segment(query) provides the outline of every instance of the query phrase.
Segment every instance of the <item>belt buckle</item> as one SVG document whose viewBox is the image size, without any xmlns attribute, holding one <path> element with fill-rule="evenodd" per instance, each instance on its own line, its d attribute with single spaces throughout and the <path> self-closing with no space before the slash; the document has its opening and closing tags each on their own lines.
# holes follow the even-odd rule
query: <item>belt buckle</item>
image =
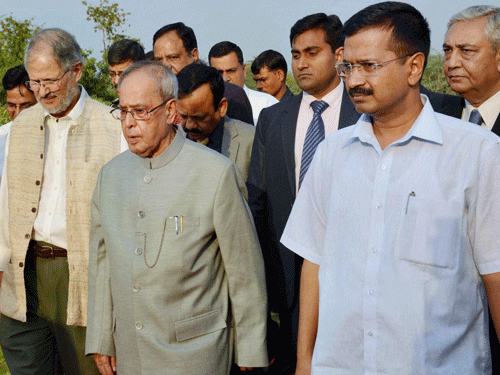
<svg viewBox="0 0 500 375">
<path fill-rule="evenodd" d="M 51 246 L 39 246 L 45 250 L 45 251 L 50 250 L 50 254 L 48 255 L 46 256 L 50 258 L 55 258 L 54 252 L 54 248 Z"/>
</svg>

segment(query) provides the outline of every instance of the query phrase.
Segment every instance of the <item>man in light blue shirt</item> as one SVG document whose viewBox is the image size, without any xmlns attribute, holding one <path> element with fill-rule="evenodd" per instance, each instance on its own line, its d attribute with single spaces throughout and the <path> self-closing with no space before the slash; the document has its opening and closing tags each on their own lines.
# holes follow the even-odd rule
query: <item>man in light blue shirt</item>
<svg viewBox="0 0 500 375">
<path fill-rule="evenodd" d="M 358 111 L 364 113 L 355 126 L 343 129 L 331 135 L 319 146 L 297 198 L 282 238 L 283 244 L 305 258 L 302 272 L 297 374 L 393 374 L 491 374 L 491 363 L 488 341 L 487 297 L 495 326 L 500 329 L 500 235 L 497 225 L 500 215 L 500 139 L 484 129 L 434 112 L 427 98 L 419 94 L 419 84 L 429 50 L 430 36 L 427 22 L 417 10 L 408 4 L 388 2 L 369 6 L 349 19 L 344 26 L 345 43 L 344 60 L 337 68 Z"/>
</svg>

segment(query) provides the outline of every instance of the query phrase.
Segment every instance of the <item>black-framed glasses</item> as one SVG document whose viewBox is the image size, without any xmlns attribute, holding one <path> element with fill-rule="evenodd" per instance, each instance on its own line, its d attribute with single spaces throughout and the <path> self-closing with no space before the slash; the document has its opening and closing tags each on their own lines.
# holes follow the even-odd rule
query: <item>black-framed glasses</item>
<svg viewBox="0 0 500 375">
<path fill-rule="evenodd" d="M 348 77 L 352 75 L 354 68 L 358 68 L 360 75 L 365 77 L 374 76 L 378 74 L 378 68 L 386 65 L 394 61 L 411 56 L 411 55 L 406 55 L 395 58 L 381 63 L 369 62 L 362 62 L 358 64 L 353 64 L 344 62 L 336 64 L 337 74 L 341 77 Z"/>
<path fill-rule="evenodd" d="M 119 107 L 112 110 L 110 112 L 115 119 L 123 121 L 126 117 L 129 112 L 135 120 L 143 121 L 148 120 L 151 118 L 152 113 L 158 109 L 166 104 L 170 99 L 164 100 L 164 102 L 150 110 L 147 110 L 143 108 L 136 108 L 129 110 L 124 109 Z"/>
<path fill-rule="evenodd" d="M 59 88 L 59 83 L 69 70 L 66 70 L 60 78 L 55 80 L 49 80 L 39 81 L 41 82 L 30 80 L 25 82 L 25 86 L 31 90 L 31 91 L 35 92 L 39 91 L 41 87 L 43 87 L 51 91 L 54 91 Z"/>
</svg>

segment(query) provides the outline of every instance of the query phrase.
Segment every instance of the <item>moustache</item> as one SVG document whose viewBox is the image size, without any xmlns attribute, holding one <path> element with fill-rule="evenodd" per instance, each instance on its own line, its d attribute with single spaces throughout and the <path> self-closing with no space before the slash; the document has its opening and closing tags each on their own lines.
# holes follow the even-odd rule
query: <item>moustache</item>
<svg viewBox="0 0 500 375">
<path fill-rule="evenodd" d="M 349 95 L 352 96 L 356 94 L 372 95 L 373 94 L 373 90 L 360 87 L 355 87 L 348 90 Z"/>
<path fill-rule="evenodd" d="M 45 96 L 41 96 L 38 98 L 43 99 L 52 99 L 57 97 L 59 95 L 54 94 L 49 92 L 49 94 L 48 92 Z"/>
</svg>

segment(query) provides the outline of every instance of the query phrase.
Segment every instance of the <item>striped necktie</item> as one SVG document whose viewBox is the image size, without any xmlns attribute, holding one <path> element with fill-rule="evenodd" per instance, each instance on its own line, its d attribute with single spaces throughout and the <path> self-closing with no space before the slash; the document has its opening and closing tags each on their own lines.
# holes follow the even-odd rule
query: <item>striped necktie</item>
<svg viewBox="0 0 500 375">
<path fill-rule="evenodd" d="M 317 147 L 320 142 L 325 139 L 325 132 L 324 123 L 321 115 L 328 106 L 328 103 L 321 101 L 313 101 L 310 105 L 314 112 L 312 120 L 308 128 L 303 148 L 299 178 L 299 190 L 306 173 L 310 165 Z"/>
<path fill-rule="evenodd" d="M 469 123 L 470 122 L 481 126 L 483 122 L 482 116 L 481 115 L 478 110 L 479 109 L 473 109 L 471 112 L 469 119 Z"/>
</svg>

